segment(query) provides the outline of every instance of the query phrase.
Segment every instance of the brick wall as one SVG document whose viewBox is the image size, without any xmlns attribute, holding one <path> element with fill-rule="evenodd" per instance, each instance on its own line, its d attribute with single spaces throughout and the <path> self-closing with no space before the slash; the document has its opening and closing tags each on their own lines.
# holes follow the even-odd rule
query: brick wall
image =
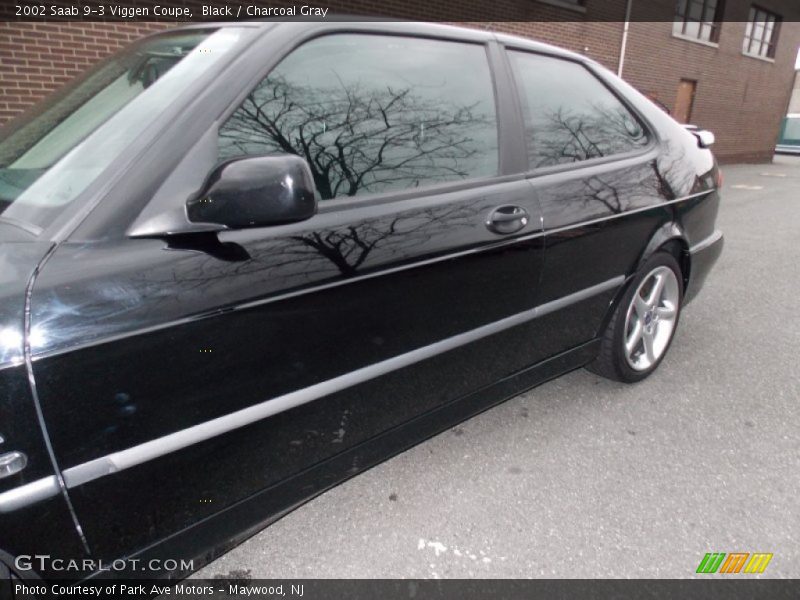
<svg viewBox="0 0 800 600">
<path fill-rule="evenodd" d="M 730 1 L 717 47 L 710 47 L 673 37 L 671 19 L 675 3 L 671 0 L 634 0 L 634 20 L 630 25 L 624 77 L 641 90 L 651 94 L 672 109 L 680 78 L 698 81 L 692 121 L 717 133 L 716 154 L 724 161 L 769 161 L 781 121 L 789 102 L 795 55 L 800 44 L 800 22 L 784 22 L 775 61 L 770 62 L 743 56 L 740 51 L 749 4 Z M 41 23 L 0 21 L 0 124 L 33 105 L 98 60 L 139 36 L 174 25 L 162 22 L 53 22 Z M 529 37 L 581 52 L 616 71 L 622 36 L 626 0 L 586 0 L 586 12 L 563 9 L 532 0 L 458 0 L 476 20 L 461 24 Z M 453 16 L 452 6 L 424 0 L 404 1 L 338 0 L 326 4 L 342 12 L 392 14 L 411 18 L 446 19 Z M 800 13 L 796 0 L 761 0 L 758 4 L 797 21 Z M 490 21 L 502 14 L 506 21 Z"/>
<path fill-rule="evenodd" d="M 454 16 L 469 15 L 474 21 L 465 25 L 528 36 L 584 53 L 610 66 L 616 65 L 622 29 L 617 21 L 624 17 L 625 0 L 588 0 L 588 7 L 585 12 L 561 8 L 533 0 L 459 0 L 457 8 L 445 2 L 425 0 L 331 0 L 324 3 L 333 13 L 386 15 L 402 18 L 446 21 Z M 34 104 L 98 60 L 110 54 L 136 37 L 174 25 L 162 22 L 24 22 L 0 21 L 0 124 Z M 201 0 L 173 0 L 170 4 L 191 7 L 195 16 L 200 15 Z M 154 6 L 155 0 L 128 0 L 125 5 Z M 286 5 L 282 2 L 261 2 L 247 0 L 244 4 Z M 503 22 L 493 22 L 497 15 L 502 15 Z M 235 7 L 239 2 L 231 1 L 227 5 Z"/>
<path fill-rule="evenodd" d="M 162 22 L 113 23 L 109 22 L 56 23 L 0 22 L 0 90 L 0 124 L 34 104 L 95 63 L 138 37 L 173 26 Z M 583 53 L 614 69 L 617 62 L 622 32 L 619 22 L 517 22 L 475 23 L 461 23 L 468 26 L 530 37 Z"/>
<path fill-rule="evenodd" d="M 726 22 L 722 23 L 717 48 L 674 37 L 670 22 L 633 22 L 630 27 L 627 56 L 623 76 L 640 90 L 650 93 L 670 108 L 674 106 L 679 81 L 683 78 L 696 81 L 696 93 L 691 121 L 714 132 L 717 138 L 714 152 L 726 162 L 760 162 L 770 160 L 778 136 L 781 120 L 787 109 L 791 92 L 795 60 L 800 42 L 800 22 L 783 22 L 774 62 L 742 55 L 742 47 L 749 5 L 728 3 Z M 760 6 L 786 16 L 797 14 L 798 6 L 795 0 L 760 0 Z"/>
</svg>

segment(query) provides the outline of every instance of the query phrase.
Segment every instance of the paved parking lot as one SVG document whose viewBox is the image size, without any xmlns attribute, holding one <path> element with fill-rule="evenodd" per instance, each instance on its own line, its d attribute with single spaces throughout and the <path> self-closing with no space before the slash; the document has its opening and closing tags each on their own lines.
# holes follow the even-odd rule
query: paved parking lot
<svg viewBox="0 0 800 600">
<path fill-rule="evenodd" d="M 773 165 L 741 165 L 724 167 L 725 191 L 719 222 L 726 236 L 725 250 L 699 298 L 687 308 L 671 350 L 658 372 L 644 383 L 625 387 L 580 370 L 519 396 L 359 476 L 301 507 L 198 573 L 198 578 L 225 575 L 277 578 L 314 577 L 691 577 L 705 552 L 774 552 L 764 577 L 800 577 L 800 316 L 800 158 L 778 157 Z"/>
</svg>

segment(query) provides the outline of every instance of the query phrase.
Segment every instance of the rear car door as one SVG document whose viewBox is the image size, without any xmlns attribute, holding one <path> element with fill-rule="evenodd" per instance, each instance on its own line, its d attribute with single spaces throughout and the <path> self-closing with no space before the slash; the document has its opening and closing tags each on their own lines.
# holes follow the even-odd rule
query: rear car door
<svg viewBox="0 0 800 600">
<path fill-rule="evenodd" d="M 490 59 L 498 49 L 483 39 L 432 39 L 379 32 L 334 33 L 297 40 L 300 24 L 292 25 L 295 48 L 211 130 L 218 162 L 239 156 L 290 153 L 306 158 L 314 174 L 321 211 L 305 223 L 221 233 L 216 241 L 204 236 L 162 240 L 118 236 L 61 243 L 38 277 L 32 299 L 32 326 L 46 333 L 34 359 L 33 370 L 49 434 L 76 512 L 94 556 L 107 559 L 134 553 L 211 516 L 237 511 L 237 502 L 262 492 L 256 514 L 232 518 L 228 525 L 241 532 L 366 465 L 357 450 L 413 420 L 541 359 L 527 314 L 536 305 L 542 266 L 539 207 L 530 186 L 507 159 L 514 114 L 495 96 L 508 82 L 505 72 L 492 74 Z"/>
</svg>

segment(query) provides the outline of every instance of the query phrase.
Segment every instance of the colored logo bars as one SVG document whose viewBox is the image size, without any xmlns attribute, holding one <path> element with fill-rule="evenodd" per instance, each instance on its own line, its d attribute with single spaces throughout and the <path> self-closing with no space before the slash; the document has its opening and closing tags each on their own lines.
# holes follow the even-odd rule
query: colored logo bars
<svg viewBox="0 0 800 600">
<path fill-rule="evenodd" d="M 773 553 L 706 553 L 696 570 L 697 573 L 710 574 L 716 573 L 725 574 L 750 573 L 755 574 L 763 573 L 773 556 Z"/>
</svg>

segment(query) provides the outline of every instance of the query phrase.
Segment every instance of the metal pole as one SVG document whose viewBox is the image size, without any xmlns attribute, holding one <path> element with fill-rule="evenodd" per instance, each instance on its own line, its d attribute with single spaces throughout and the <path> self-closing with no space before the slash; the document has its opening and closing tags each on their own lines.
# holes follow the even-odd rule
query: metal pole
<svg viewBox="0 0 800 600">
<path fill-rule="evenodd" d="M 630 22 L 630 18 L 633 0 L 627 0 L 626 7 L 625 19 L 622 38 L 618 66 L 617 75 L 621 77 L 622 75 L 625 57 Z"/>
</svg>

